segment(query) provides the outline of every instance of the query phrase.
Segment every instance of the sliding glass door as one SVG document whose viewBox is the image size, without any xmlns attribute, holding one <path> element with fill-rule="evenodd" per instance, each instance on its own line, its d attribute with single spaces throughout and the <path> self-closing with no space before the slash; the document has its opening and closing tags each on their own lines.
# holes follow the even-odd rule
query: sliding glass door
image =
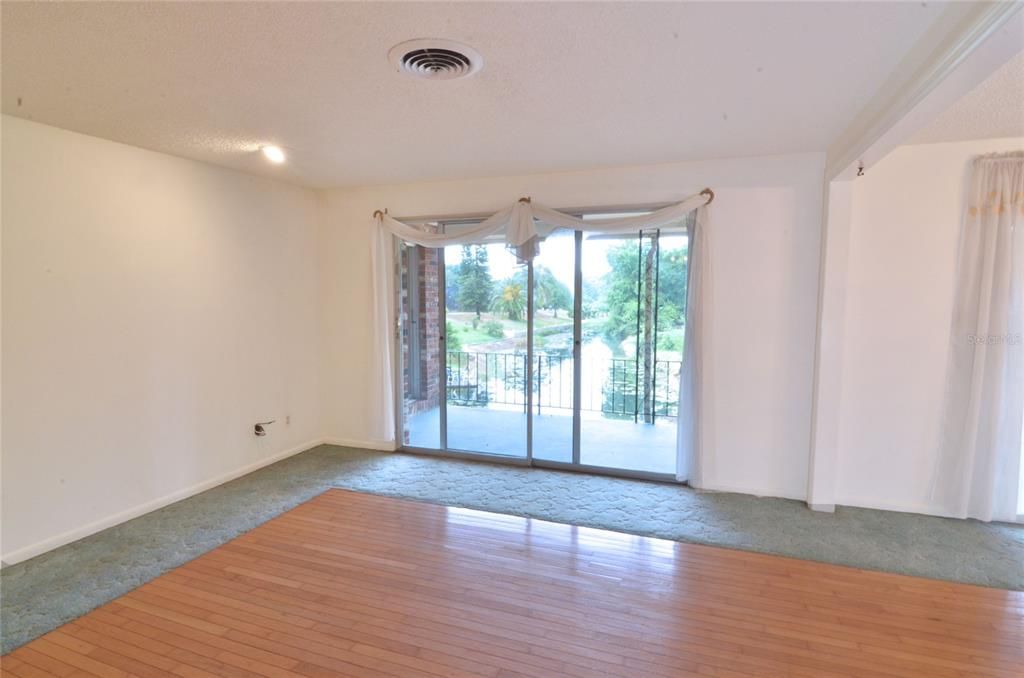
<svg viewBox="0 0 1024 678">
<path fill-rule="evenodd" d="M 528 265 L 519 263 L 502 243 L 482 243 L 433 249 L 399 246 L 401 339 L 400 372 L 402 436 L 406 448 L 501 456 L 543 466 L 584 468 L 628 475 L 669 477 L 675 474 L 679 379 L 685 321 L 687 242 L 685 223 L 674 228 L 613 237 L 559 230 L 543 241 L 540 254 Z"/>
<path fill-rule="evenodd" d="M 584 316 L 590 312 L 593 322 L 585 323 L 581 363 L 583 404 L 580 432 L 580 462 L 584 465 L 673 475 L 676 467 L 676 418 L 682 339 L 682 323 L 685 294 L 685 236 L 668 236 L 653 232 L 625 237 L 583 236 L 581 261 Z"/>
<path fill-rule="evenodd" d="M 558 231 L 547 238 L 542 245 L 540 254 L 533 261 L 534 276 L 533 297 L 533 350 L 534 380 L 532 416 L 532 456 L 535 460 L 565 463 L 574 463 L 574 434 L 576 423 L 576 368 L 579 345 L 579 325 L 576 312 L 576 272 L 577 233 L 569 231 Z"/>
<path fill-rule="evenodd" d="M 398 252 L 400 277 L 399 282 L 398 310 L 401 330 L 400 341 L 399 379 L 402 398 L 402 444 L 407 447 L 430 449 L 444 449 L 444 365 L 441 330 L 443 323 L 438 304 L 443 284 L 443 250 L 402 244 Z"/>
<path fill-rule="evenodd" d="M 527 356 L 528 268 L 507 251 L 503 242 L 449 247 L 444 249 L 445 281 L 444 295 L 447 395 L 447 445 L 449 449 L 526 458 L 527 452 L 527 401 L 528 367 Z"/>
</svg>

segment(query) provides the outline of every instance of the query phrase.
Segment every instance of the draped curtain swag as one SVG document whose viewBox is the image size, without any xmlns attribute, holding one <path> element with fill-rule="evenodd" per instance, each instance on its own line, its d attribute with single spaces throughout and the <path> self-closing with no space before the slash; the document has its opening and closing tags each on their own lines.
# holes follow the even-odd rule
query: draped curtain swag
<svg viewBox="0 0 1024 678">
<path fill-rule="evenodd" d="M 974 161 L 967 207 L 961 226 L 942 433 L 938 458 L 932 481 L 932 498 L 944 513 L 953 517 L 1011 521 L 1016 519 L 1020 488 L 1024 402 L 1024 206 L 1024 152 L 979 157 Z"/>
<path fill-rule="evenodd" d="M 525 198 L 485 219 L 475 226 L 462 229 L 453 234 L 432 232 L 424 226 L 403 223 L 379 210 L 373 215 L 381 228 L 407 243 L 433 248 L 481 242 L 487 238 L 504 232 L 506 245 L 522 263 L 532 260 L 539 251 L 539 243 L 554 230 L 560 228 L 607 234 L 621 234 L 661 228 L 680 221 L 690 212 L 711 202 L 714 194 L 709 188 L 681 202 L 644 215 L 628 217 L 586 220 L 545 207 Z"/>
<path fill-rule="evenodd" d="M 685 327 L 683 368 L 681 372 L 678 426 L 679 478 L 699 487 L 708 467 L 707 450 L 702 419 L 707 417 L 705 386 L 707 382 L 708 344 L 703 338 L 703 311 L 710 288 L 708 260 L 707 206 L 714 198 L 714 193 L 708 188 L 680 202 L 644 215 L 604 219 L 583 219 L 551 209 L 524 198 L 472 226 L 458 229 L 456 233 L 439 233 L 426 226 L 404 223 L 379 210 L 374 215 L 375 227 L 372 242 L 375 347 L 371 352 L 371 368 L 377 390 L 370 402 L 377 426 L 376 434 L 381 445 L 393 449 L 399 445 L 394 425 L 397 404 L 393 378 L 395 349 L 393 236 L 407 243 L 433 248 L 482 242 L 503 234 L 506 246 L 522 262 L 529 262 L 537 255 L 542 240 L 558 228 L 606 234 L 625 234 L 662 228 L 679 223 L 692 211 L 698 212 L 691 225 L 688 274 L 687 319 Z"/>
</svg>

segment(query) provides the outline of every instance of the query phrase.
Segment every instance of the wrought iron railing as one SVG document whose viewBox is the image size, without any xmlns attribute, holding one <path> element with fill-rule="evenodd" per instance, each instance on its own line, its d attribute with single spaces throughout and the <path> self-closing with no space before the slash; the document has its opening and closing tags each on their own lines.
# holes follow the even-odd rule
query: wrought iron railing
<svg viewBox="0 0 1024 678">
<path fill-rule="evenodd" d="M 680 361 L 660 360 L 653 362 L 646 390 L 648 394 L 648 404 L 644 407 L 645 379 L 643 365 L 633 359 L 611 358 L 587 358 L 580 396 L 580 408 L 584 411 L 601 412 L 607 416 L 636 419 L 677 416 Z M 468 406 L 526 406 L 527 360 L 525 353 L 499 353 L 451 351 L 447 353 L 447 398 L 449 404 Z M 571 355 L 536 354 L 534 358 L 532 391 L 535 411 L 542 412 L 546 409 L 573 410 L 573 359 Z"/>
</svg>

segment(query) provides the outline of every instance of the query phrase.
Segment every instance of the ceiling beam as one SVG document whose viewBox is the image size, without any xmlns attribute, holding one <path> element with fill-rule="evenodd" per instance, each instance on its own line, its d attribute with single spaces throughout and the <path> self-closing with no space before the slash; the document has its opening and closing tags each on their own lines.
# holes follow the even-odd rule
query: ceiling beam
<svg viewBox="0 0 1024 678">
<path fill-rule="evenodd" d="M 872 98 L 828 150 L 826 164 L 826 181 L 853 177 L 861 161 L 867 166 L 884 156 L 891 148 L 908 138 L 912 130 L 900 123 L 918 109 L 928 109 L 929 116 L 916 115 L 921 125 L 975 86 L 1024 46 L 1024 15 L 1018 14 L 1024 3 L 1016 2 L 953 3 L 914 46 Z M 987 52 L 985 59 L 977 59 L 969 78 L 951 78 L 983 44 Z M 929 97 L 946 81 L 958 86 L 944 88 L 940 96 Z M 889 133 L 899 127 L 899 134 Z"/>
</svg>

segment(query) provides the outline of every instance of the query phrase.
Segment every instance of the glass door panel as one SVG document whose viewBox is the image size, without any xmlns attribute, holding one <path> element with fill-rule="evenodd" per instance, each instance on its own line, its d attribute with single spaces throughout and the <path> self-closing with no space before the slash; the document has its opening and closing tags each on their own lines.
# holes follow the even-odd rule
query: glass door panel
<svg viewBox="0 0 1024 678">
<path fill-rule="evenodd" d="M 658 468 L 673 475 L 676 471 L 679 389 L 685 321 L 688 241 L 685 232 L 654 233 L 655 267 L 653 309 L 653 327 L 650 333 L 649 352 L 643 359 L 650 362 L 650 369 L 644 368 L 649 377 L 643 383 L 648 398 L 640 404 L 644 423 L 654 427 L 655 454 L 659 460 L 671 458 L 671 465 L 665 464 Z"/>
<path fill-rule="evenodd" d="M 528 267 L 519 264 L 502 243 L 445 247 L 446 378 L 447 448 L 457 450 L 500 455 L 525 457 L 527 448 L 527 390 L 528 378 L 527 351 Z"/>
<path fill-rule="evenodd" d="M 662 230 L 622 236 L 560 231 L 548 236 L 531 266 L 519 264 L 501 241 L 437 249 L 400 246 L 401 369 L 403 441 L 406 446 L 497 455 L 641 473 L 675 474 L 680 369 L 684 339 L 688 243 L 684 223 Z M 462 225 L 437 224 L 446 230 Z"/>
<path fill-rule="evenodd" d="M 534 259 L 533 376 L 534 383 L 532 431 L 533 435 L 532 454 L 535 459 L 571 463 L 573 458 L 574 403 L 575 285 L 576 233 L 571 231 L 556 231 L 543 242 L 539 255 Z"/>
<path fill-rule="evenodd" d="M 401 334 L 402 439 L 405 446 L 438 449 L 442 447 L 442 404 L 441 400 L 443 367 L 440 336 L 441 321 L 438 300 L 442 267 L 441 250 L 403 244 L 399 248 L 399 307 Z"/>
<path fill-rule="evenodd" d="M 582 285 L 583 344 L 581 354 L 581 407 L 580 464 L 651 473 L 673 474 L 676 467 L 676 437 L 675 414 L 678 398 L 678 360 L 671 360 L 673 355 L 681 355 L 681 332 L 685 289 L 677 290 L 680 282 L 685 286 L 685 235 L 662 236 L 656 230 L 639 235 L 611 236 L 584 234 L 581 261 Z"/>
</svg>

